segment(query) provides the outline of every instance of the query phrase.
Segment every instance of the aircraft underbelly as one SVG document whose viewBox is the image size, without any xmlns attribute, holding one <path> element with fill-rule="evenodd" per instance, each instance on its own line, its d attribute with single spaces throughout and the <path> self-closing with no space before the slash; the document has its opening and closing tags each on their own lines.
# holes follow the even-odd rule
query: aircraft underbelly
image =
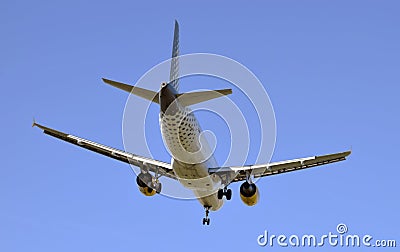
<svg viewBox="0 0 400 252">
<path fill-rule="evenodd" d="M 223 200 L 218 199 L 217 192 L 221 187 L 221 181 L 219 176 L 209 174 L 208 169 L 212 167 L 218 167 L 211 149 L 206 141 L 200 137 L 201 133 L 201 129 L 196 119 L 189 108 L 182 108 L 178 106 L 179 109 L 174 114 L 160 113 L 160 124 L 162 136 L 165 144 L 173 158 L 172 157 L 171 163 L 173 170 L 179 181 L 183 186 L 193 191 L 196 197 L 202 205 L 209 208 L 214 211 L 218 210 L 223 204 Z"/>
<path fill-rule="evenodd" d="M 171 164 L 176 176 L 177 176 L 180 183 L 185 187 L 193 191 L 200 203 L 204 206 L 210 207 L 210 210 L 217 211 L 223 204 L 223 200 L 217 199 L 217 192 L 221 185 L 221 181 L 219 177 L 215 175 L 210 175 L 208 172 L 208 163 L 194 164 L 188 164 L 172 159 Z"/>
</svg>

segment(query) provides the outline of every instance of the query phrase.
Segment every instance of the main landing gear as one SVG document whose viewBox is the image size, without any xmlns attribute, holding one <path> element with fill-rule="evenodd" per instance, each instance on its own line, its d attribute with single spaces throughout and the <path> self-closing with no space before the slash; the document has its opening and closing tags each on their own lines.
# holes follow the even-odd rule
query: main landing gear
<svg viewBox="0 0 400 252">
<path fill-rule="evenodd" d="M 209 209 L 210 207 L 208 206 L 204 206 L 205 210 L 205 214 L 206 214 L 205 218 L 203 218 L 203 225 L 207 224 L 208 225 L 210 224 L 210 220 L 208 216 L 209 214 Z"/>
<path fill-rule="evenodd" d="M 217 195 L 218 199 L 222 199 L 223 197 L 224 195 L 228 201 L 229 200 L 230 200 L 232 196 L 232 192 L 231 189 L 227 189 L 225 186 L 224 189 L 219 189 Z"/>
</svg>

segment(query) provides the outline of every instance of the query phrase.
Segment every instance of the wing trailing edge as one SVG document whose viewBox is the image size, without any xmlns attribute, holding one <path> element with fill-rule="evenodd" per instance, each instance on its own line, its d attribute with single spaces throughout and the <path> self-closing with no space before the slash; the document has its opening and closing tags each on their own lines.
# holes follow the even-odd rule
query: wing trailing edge
<svg viewBox="0 0 400 252">
<path fill-rule="evenodd" d="M 86 149 L 100 154 L 111 158 L 117 160 L 142 168 L 149 171 L 169 178 L 176 179 L 176 177 L 173 172 L 170 164 L 164 162 L 141 156 L 137 155 L 105 145 L 86 139 L 66 133 L 62 132 L 46 126 L 39 124 L 34 121 L 32 125 L 33 127 L 37 127 L 43 131 L 43 133 Z"/>
</svg>

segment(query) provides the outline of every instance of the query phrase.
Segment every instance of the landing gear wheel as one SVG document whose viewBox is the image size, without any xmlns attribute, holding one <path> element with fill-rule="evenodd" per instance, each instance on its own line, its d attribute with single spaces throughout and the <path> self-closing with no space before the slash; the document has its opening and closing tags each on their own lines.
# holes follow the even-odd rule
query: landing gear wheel
<svg viewBox="0 0 400 252">
<path fill-rule="evenodd" d="M 221 189 L 219 189 L 217 195 L 218 199 L 222 199 L 224 194 L 223 190 Z"/>
<path fill-rule="evenodd" d="M 227 189 L 226 193 L 225 191 L 225 196 L 227 200 L 231 200 L 232 194 L 232 190 L 231 189 Z"/>
<path fill-rule="evenodd" d="M 231 189 L 227 189 L 226 187 L 223 189 L 219 189 L 217 193 L 217 197 L 218 199 L 222 199 L 223 197 L 224 195 L 228 201 L 229 200 L 230 200 L 232 196 L 232 192 Z"/>
</svg>

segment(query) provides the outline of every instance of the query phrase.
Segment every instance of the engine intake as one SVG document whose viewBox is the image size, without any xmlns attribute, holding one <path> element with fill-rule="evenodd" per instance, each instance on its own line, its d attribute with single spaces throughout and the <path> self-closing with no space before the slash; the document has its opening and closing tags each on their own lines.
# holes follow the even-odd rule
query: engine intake
<svg viewBox="0 0 400 252">
<path fill-rule="evenodd" d="M 242 201 L 248 206 L 253 206 L 258 203 L 259 197 L 259 193 L 258 189 L 256 185 L 252 183 L 248 183 L 246 180 L 240 187 L 240 196 Z"/>
<path fill-rule="evenodd" d="M 147 185 L 150 185 L 152 182 L 152 176 L 148 173 L 141 173 L 137 176 L 136 180 L 139 190 L 143 195 L 148 196 L 152 196 L 156 194 L 156 190 L 155 190 Z"/>
</svg>

